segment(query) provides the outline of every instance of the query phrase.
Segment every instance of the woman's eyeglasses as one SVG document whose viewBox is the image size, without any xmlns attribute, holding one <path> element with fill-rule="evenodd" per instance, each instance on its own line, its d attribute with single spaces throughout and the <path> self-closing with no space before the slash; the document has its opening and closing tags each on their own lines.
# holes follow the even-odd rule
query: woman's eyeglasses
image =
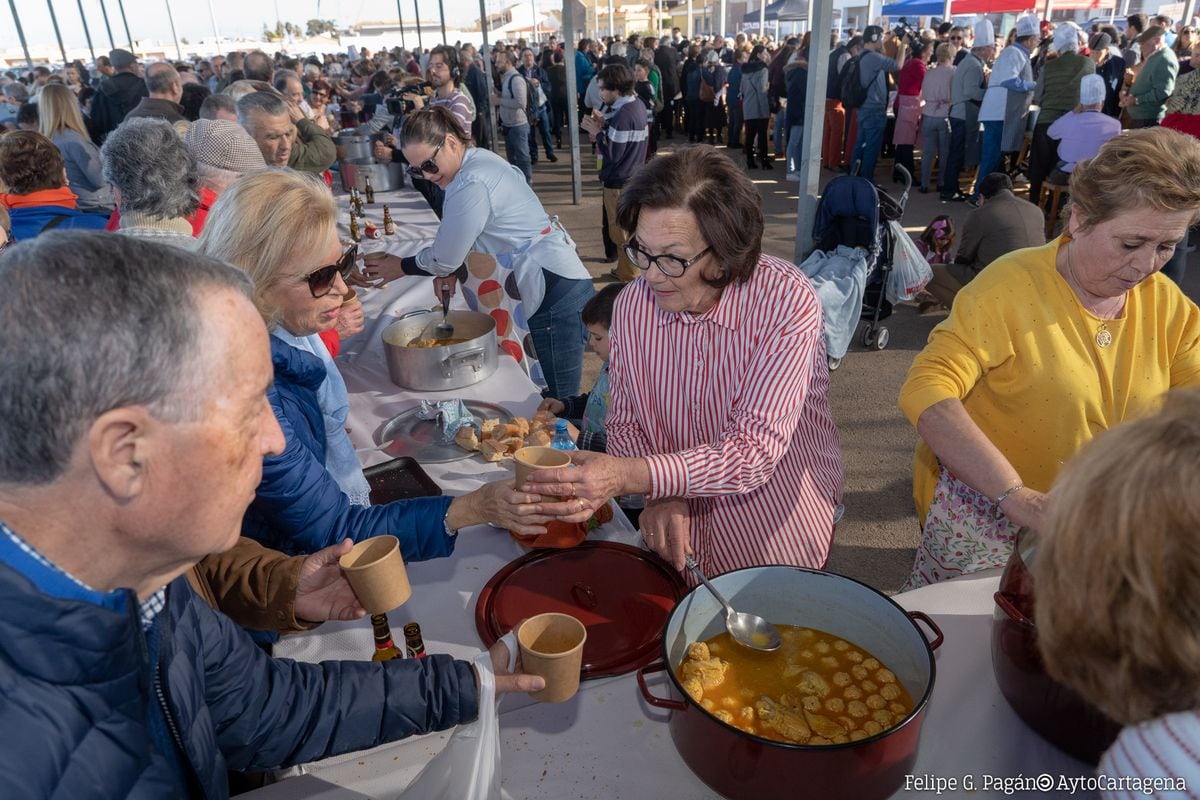
<svg viewBox="0 0 1200 800">
<path fill-rule="evenodd" d="M 323 266 L 309 273 L 305 278 L 313 298 L 320 298 L 326 296 L 332 291 L 338 274 L 342 276 L 344 280 L 350 277 L 357 255 L 357 244 L 351 244 L 335 264 Z"/>
<path fill-rule="evenodd" d="M 653 255 L 642 249 L 636 239 L 631 238 L 623 246 L 626 256 L 642 271 L 648 270 L 651 265 L 656 265 L 663 274 L 668 277 L 681 277 L 689 267 L 693 265 L 712 249 L 707 247 L 691 259 L 683 259 L 677 256 L 667 254 Z"/>
<path fill-rule="evenodd" d="M 960 36 L 951 36 L 949 41 L 962 41 L 964 37 Z"/>
<path fill-rule="evenodd" d="M 435 149 L 431 157 L 418 165 L 414 166 L 408 166 L 407 171 L 410 176 L 416 178 L 423 178 L 424 174 L 437 175 L 440 170 L 436 162 L 436 159 L 446 141 L 444 139 Z"/>
</svg>

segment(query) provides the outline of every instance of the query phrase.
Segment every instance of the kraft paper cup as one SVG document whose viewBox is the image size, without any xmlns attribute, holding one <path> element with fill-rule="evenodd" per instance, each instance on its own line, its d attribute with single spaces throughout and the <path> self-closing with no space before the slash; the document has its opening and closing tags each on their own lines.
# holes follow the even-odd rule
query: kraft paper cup
<svg viewBox="0 0 1200 800">
<path fill-rule="evenodd" d="M 521 488 L 533 472 L 542 469 L 549 469 L 565 467 L 571 465 L 571 459 L 569 453 L 546 446 L 531 446 L 518 449 L 514 455 L 514 460 L 516 472 L 515 488 Z"/>
<path fill-rule="evenodd" d="M 395 536 L 382 535 L 359 542 L 346 554 L 340 558 L 339 563 L 360 603 L 369 614 L 384 614 L 396 608 L 408 600 L 412 593 L 404 562 L 399 550 L 399 541 Z"/>
<path fill-rule="evenodd" d="M 566 614 L 551 612 L 534 616 L 522 622 L 516 632 L 522 659 L 523 673 L 539 675 L 545 679 L 546 685 L 543 690 L 531 693 L 531 697 L 540 702 L 549 703 L 560 703 L 574 696 L 579 688 L 583 649 L 587 636 L 586 627 L 576 618 Z"/>
</svg>

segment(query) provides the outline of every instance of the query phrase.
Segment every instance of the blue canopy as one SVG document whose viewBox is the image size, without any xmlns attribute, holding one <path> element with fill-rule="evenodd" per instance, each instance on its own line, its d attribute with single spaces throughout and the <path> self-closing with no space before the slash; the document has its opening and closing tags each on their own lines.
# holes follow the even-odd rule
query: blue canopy
<svg viewBox="0 0 1200 800">
<path fill-rule="evenodd" d="M 893 18 L 904 16 L 912 18 L 923 16 L 941 16 L 945 7 L 941 0 L 901 0 L 901 2 L 891 3 L 883 6 L 881 11 L 882 15 Z"/>
</svg>

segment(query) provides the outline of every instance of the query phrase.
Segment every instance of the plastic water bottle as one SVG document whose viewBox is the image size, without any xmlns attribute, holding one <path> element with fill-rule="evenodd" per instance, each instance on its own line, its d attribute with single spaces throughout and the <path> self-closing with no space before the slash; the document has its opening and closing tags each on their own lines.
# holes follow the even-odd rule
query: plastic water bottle
<svg viewBox="0 0 1200 800">
<path fill-rule="evenodd" d="M 576 450 L 577 448 L 572 440 L 568 430 L 568 422 L 564 419 L 557 419 L 555 427 L 555 434 L 551 443 L 552 448 L 560 450 Z"/>
</svg>

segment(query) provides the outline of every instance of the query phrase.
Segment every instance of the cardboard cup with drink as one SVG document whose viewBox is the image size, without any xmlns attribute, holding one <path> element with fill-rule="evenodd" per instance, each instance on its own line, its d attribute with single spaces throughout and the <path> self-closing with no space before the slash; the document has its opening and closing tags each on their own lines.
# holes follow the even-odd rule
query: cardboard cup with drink
<svg viewBox="0 0 1200 800">
<path fill-rule="evenodd" d="M 533 472 L 537 470 L 567 467 L 571 464 L 569 452 L 546 446 L 527 446 L 517 450 L 513 457 L 516 473 L 515 488 L 519 490 L 525 483 Z"/>
<path fill-rule="evenodd" d="M 370 614 L 383 614 L 400 606 L 411 596 L 412 592 L 397 538 L 391 535 L 381 535 L 360 542 L 339 559 L 339 563 L 362 606 Z"/>
<path fill-rule="evenodd" d="M 587 636 L 586 627 L 576 618 L 566 614 L 551 612 L 532 617 L 522 622 L 516 632 L 524 673 L 542 676 L 547 684 L 543 690 L 530 694 L 536 701 L 547 703 L 560 703 L 574 696 L 579 688 L 583 649 Z"/>
</svg>

